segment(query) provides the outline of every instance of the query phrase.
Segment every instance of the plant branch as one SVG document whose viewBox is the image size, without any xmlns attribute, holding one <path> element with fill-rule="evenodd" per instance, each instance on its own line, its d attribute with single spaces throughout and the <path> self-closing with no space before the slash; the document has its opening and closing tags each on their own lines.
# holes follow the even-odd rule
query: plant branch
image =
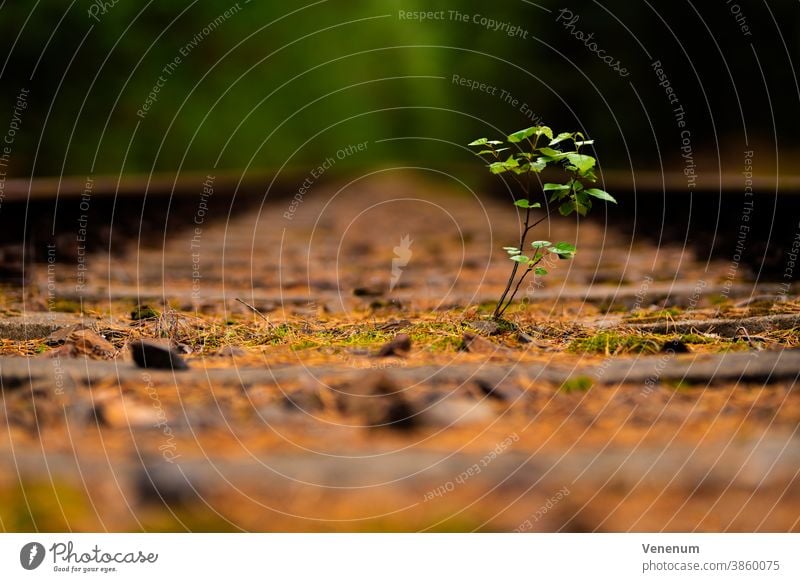
<svg viewBox="0 0 800 582">
<path fill-rule="evenodd" d="M 519 279 L 516 286 L 510 296 L 504 307 L 500 310 L 499 315 L 500 317 L 506 311 L 513 301 L 513 300 L 526 276 L 543 260 L 544 256 L 543 254 L 536 262 L 532 263 Z"/>
<path fill-rule="evenodd" d="M 501 314 L 500 308 L 510 289 L 513 284 L 520 263 L 515 261 L 515 262 L 505 288 L 498 302 L 493 314 L 493 319 L 498 319 Z M 530 229 L 529 223 L 530 219 L 531 208 L 529 206 L 526 211 L 524 226 L 519 242 L 518 249 L 522 252 L 527 235 Z"/>
</svg>

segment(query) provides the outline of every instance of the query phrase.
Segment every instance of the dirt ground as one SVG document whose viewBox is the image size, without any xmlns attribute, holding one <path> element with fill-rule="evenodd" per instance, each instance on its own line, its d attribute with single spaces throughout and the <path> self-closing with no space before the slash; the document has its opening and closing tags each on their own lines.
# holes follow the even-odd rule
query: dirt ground
<svg viewBox="0 0 800 582">
<path fill-rule="evenodd" d="M 612 207 L 591 222 L 562 218 L 545 221 L 532 238 L 571 242 L 579 248 L 575 260 L 548 263 L 549 274 L 524 286 L 504 325 L 496 329 L 488 320 L 512 264 L 501 247 L 516 244 L 520 223 L 512 202 L 480 197 L 457 183 L 396 171 L 370 175 L 336 187 L 316 187 L 300 199 L 267 197 L 262 207 L 230 218 L 206 215 L 199 200 L 195 215 L 170 217 L 188 228 L 164 240 L 131 241 L 127 248 L 38 266 L 28 287 L 1 289 L 4 334 L 0 342 L 0 373 L 6 431 L 0 431 L 0 527 L 6 531 L 229 531 L 796 531 L 800 529 L 798 356 L 800 305 L 796 288 L 752 281 L 753 275 L 731 261 L 698 262 L 688 245 L 631 240 Z M 139 338 L 157 340 L 181 353 L 189 370 L 149 370 L 135 366 L 129 344 Z"/>
</svg>

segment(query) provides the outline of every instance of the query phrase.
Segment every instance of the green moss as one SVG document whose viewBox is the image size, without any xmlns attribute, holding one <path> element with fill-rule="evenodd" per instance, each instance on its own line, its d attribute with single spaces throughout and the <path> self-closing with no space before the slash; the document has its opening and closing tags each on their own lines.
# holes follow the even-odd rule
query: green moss
<svg viewBox="0 0 800 582">
<path fill-rule="evenodd" d="M 138 305 L 131 312 L 130 316 L 133 321 L 138 321 L 142 320 L 158 318 L 160 313 L 148 305 Z"/>
<path fill-rule="evenodd" d="M 717 306 L 721 306 L 727 304 L 731 300 L 725 295 L 717 293 L 708 295 L 708 300 L 712 305 Z"/>
<path fill-rule="evenodd" d="M 693 344 L 697 345 L 702 344 L 709 344 L 721 341 L 717 338 L 709 337 L 698 334 L 686 334 L 680 335 L 677 339 L 687 344 Z"/>
<path fill-rule="evenodd" d="M 589 337 L 575 339 L 568 345 L 568 351 L 579 353 L 619 354 L 624 353 L 657 353 L 662 345 L 651 335 L 632 333 L 625 334 L 612 331 L 600 332 Z"/>
<path fill-rule="evenodd" d="M 593 385 L 593 379 L 587 376 L 576 376 L 566 380 L 559 388 L 560 391 L 568 394 L 575 392 L 587 392 Z"/>
<path fill-rule="evenodd" d="M 668 386 L 679 392 L 691 390 L 695 385 L 682 379 L 677 379 L 663 378 L 660 380 L 663 385 Z"/>
<path fill-rule="evenodd" d="M 598 310 L 602 313 L 621 313 L 629 311 L 629 307 L 623 303 L 616 303 L 607 301 L 603 301 L 598 304 Z"/>
<path fill-rule="evenodd" d="M 298 351 L 318 347 L 323 345 L 317 342 L 310 340 L 302 340 L 295 343 L 291 344 L 290 348 L 295 351 Z"/>
<path fill-rule="evenodd" d="M 707 345 L 716 347 L 720 351 L 742 351 L 750 348 L 746 342 L 734 341 L 722 338 L 691 333 L 678 335 L 650 334 L 634 331 L 628 332 L 608 331 L 598 333 L 592 336 L 575 339 L 568 346 L 567 350 L 576 353 L 590 353 L 611 355 L 630 354 L 638 353 L 643 354 L 653 354 L 659 352 L 667 341 L 679 341 L 689 345 Z"/>
<path fill-rule="evenodd" d="M 635 321 L 638 323 L 657 322 L 666 319 L 673 319 L 682 313 L 682 309 L 675 307 L 663 309 L 654 312 L 646 311 L 635 311 L 625 318 L 626 320 Z"/>
</svg>

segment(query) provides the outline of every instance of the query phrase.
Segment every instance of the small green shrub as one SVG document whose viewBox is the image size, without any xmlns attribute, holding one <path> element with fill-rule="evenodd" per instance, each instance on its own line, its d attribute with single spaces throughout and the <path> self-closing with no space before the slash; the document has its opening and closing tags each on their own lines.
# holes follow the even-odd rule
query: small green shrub
<svg viewBox="0 0 800 582">
<path fill-rule="evenodd" d="M 539 264 L 548 256 L 555 256 L 560 259 L 571 259 L 576 253 L 575 246 L 567 242 L 552 243 L 544 240 L 535 240 L 526 248 L 527 238 L 533 228 L 548 218 L 555 207 L 563 217 L 575 212 L 584 217 L 591 210 L 594 200 L 617 202 L 610 194 L 597 188 L 584 186 L 586 182 L 593 183 L 597 181 L 595 171 L 596 161 L 594 157 L 581 152 L 581 148 L 594 144 L 592 140 L 587 140 L 581 132 L 555 134 L 547 126 L 533 126 L 508 135 L 505 141 L 482 138 L 472 141 L 469 146 L 481 148 L 478 154 L 488 160 L 488 170 L 495 175 L 506 174 L 512 178 L 517 191 L 514 204 L 524 212 L 524 225 L 517 245 L 504 247 L 513 265 L 507 284 L 493 312 L 493 319 L 500 319 L 511 304 L 525 278 L 532 272 L 535 277 L 547 275 L 547 270 Z M 565 175 L 564 183 L 545 183 L 542 188 L 541 202 L 533 200 L 533 177 L 547 168 L 559 168 Z M 543 208 L 544 216 L 534 219 L 534 211 Z"/>
</svg>

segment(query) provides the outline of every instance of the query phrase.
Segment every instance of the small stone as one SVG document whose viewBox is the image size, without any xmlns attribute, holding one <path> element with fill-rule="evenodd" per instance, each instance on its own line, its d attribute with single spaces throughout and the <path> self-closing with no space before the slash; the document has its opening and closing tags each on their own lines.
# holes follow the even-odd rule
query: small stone
<svg viewBox="0 0 800 582">
<path fill-rule="evenodd" d="M 246 351 L 240 347 L 234 346 L 224 346 L 217 351 L 215 355 L 222 357 L 230 357 L 232 358 L 246 355 Z"/>
<path fill-rule="evenodd" d="M 85 356 L 94 359 L 112 359 L 116 354 L 116 350 L 114 346 L 104 338 L 89 329 L 80 329 L 70 333 L 67 338 L 65 345 L 71 347 L 75 356 Z"/>
<path fill-rule="evenodd" d="M 376 286 L 365 286 L 361 287 L 358 287 L 353 290 L 353 295 L 359 297 L 379 297 L 383 295 L 385 291 L 383 288 Z"/>
<path fill-rule="evenodd" d="M 338 390 L 337 399 L 337 406 L 342 413 L 358 417 L 365 426 L 372 427 L 377 427 L 403 431 L 412 429 L 417 426 L 416 410 L 407 400 L 400 389 L 387 377 L 382 374 L 371 373 L 361 377 Z"/>
<path fill-rule="evenodd" d="M 382 357 L 397 356 L 404 357 L 410 352 L 412 343 L 409 334 L 399 334 L 393 339 L 382 346 L 376 355 L 376 357 Z"/>
<path fill-rule="evenodd" d="M 518 331 L 517 336 L 518 340 L 522 343 L 532 343 L 536 340 L 535 339 L 534 337 L 522 331 Z"/>
<path fill-rule="evenodd" d="M 683 341 L 676 339 L 665 342 L 661 349 L 661 353 L 690 353 L 690 350 L 686 344 Z"/>
<path fill-rule="evenodd" d="M 301 388 L 284 394 L 282 402 L 285 409 L 291 412 L 318 412 L 324 409 L 324 404 L 318 389 L 311 386 L 305 386 Z"/>
<path fill-rule="evenodd" d="M 369 304 L 370 309 L 376 310 L 380 310 L 384 309 L 389 310 L 403 310 L 403 303 L 399 299 L 395 298 L 390 299 L 384 300 L 382 299 L 373 301 Z"/>
<path fill-rule="evenodd" d="M 141 368 L 160 369 L 183 370 L 188 369 L 188 365 L 178 353 L 170 349 L 169 347 L 156 342 L 145 340 L 135 340 L 130 343 L 130 349 L 135 363 Z"/>
<path fill-rule="evenodd" d="M 74 325 L 61 328 L 54 331 L 45 339 L 45 343 L 49 346 L 55 346 L 64 344 L 71 333 L 79 330 L 88 329 L 84 324 L 76 324 Z"/>
<path fill-rule="evenodd" d="M 482 395 L 489 397 L 489 398 L 504 402 L 515 402 L 524 395 L 524 391 L 517 387 L 509 383 L 505 383 L 495 384 L 479 378 L 475 380 L 475 384 Z"/>
<path fill-rule="evenodd" d="M 165 451 L 161 460 L 150 457 L 145 458 L 134 479 L 134 485 L 138 502 L 142 504 L 155 506 L 161 509 L 165 506 L 190 506 L 202 498 L 202 484 L 192 482 L 189 476 L 181 470 L 179 458 L 180 454 L 167 455 Z"/>
</svg>

